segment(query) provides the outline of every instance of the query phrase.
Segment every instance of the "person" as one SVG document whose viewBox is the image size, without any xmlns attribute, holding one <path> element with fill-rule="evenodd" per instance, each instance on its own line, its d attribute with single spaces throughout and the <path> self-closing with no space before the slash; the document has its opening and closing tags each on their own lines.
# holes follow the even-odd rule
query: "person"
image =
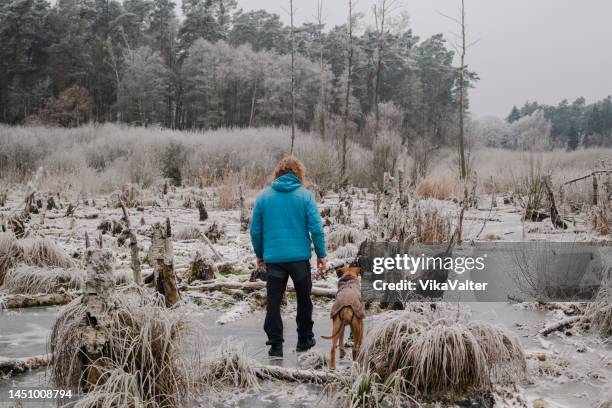
<svg viewBox="0 0 612 408">
<path fill-rule="evenodd" d="M 253 210 L 250 231 L 251 240 L 257 259 L 258 266 L 265 266 L 267 273 L 267 309 L 264 326 L 268 339 L 266 344 L 270 346 L 268 354 L 272 357 L 283 357 L 283 325 L 280 308 L 289 277 L 291 277 L 295 288 L 297 300 L 297 314 L 296 318 L 298 339 L 296 351 L 307 351 L 315 345 L 312 316 L 313 306 L 311 299 L 312 280 L 310 271 L 311 245 L 313 245 L 317 258 L 318 269 L 324 269 L 326 265 L 325 237 L 320 215 L 313 194 L 302 186 L 306 177 L 304 165 L 296 157 L 290 156 L 281 160 L 275 167 L 273 183 L 258 196 Z"/>
</svg>

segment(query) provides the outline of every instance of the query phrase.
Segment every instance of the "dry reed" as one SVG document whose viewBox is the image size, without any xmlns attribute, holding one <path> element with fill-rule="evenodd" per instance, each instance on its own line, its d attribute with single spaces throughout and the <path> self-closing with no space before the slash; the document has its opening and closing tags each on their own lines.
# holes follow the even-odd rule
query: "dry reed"
<svg viewBox="0 0 612 408">
<path fill-rule="evenodd" d="M 48 238 L 31 238 L 18 240 L 11 234 L 4 233 L 0 235 L 0 285 L 3 283 L 6 273 L 12 268 L 21 263 L 28 265 L 38 266 L 42 267 L 47 266 L 68 269 L 74 267 L 74 262 L 65 251 L 52 240 Z"/>
<path fill-rule="evenodd" d="M 444 177 L 429 177 L 422 180 L 416 185 L 416 196 L 423 199 L 430 199 L 447 200 L 453 197 L 460 197 L 462 190 L 461 184 L 457 179 L 446 176 Z"/>
<path fill-rule="evenodd" d="M 414 222 L 416 229 L 416 239 L 420 242 L 430 244 L 435 244 L 446 243 L 450 241 L 453 222 L 452 217 L 432 201 L 421 201 L 416 206 Z"/>
<path fill-rule="evenodd" d="M 356 228 L 350 226 L 342 225 L 338 225 L 338 227 L 329 233 L 326 238 L 327 245 L 330 251 L 334 251 L 348 244 L 352 244 L 359 245 L 364 238 L 365 238 L 362 232 Z"/>
<path fill-rule="evenodd" d="M 364 339 L 358 360 L 364 369 L 368 369 L 377 374 L 383 382 L 396 373 L 400 373 L 410 388 L 406 392 L 412 395 L 426 396 L 430 398 L 463 396 L 492 390 L 492 382 L 502 382 L 507 383 L 519 380 L 525 376 L 525 359 L 521 345 L 516 337 L 501 327 L 482 322 L 467 322 L 446 318 L 442 318 L 430 321 L 433 315 L 428 317 L 411 310 L 407 311 L 387 313 L 374 321 Z"/>
<path fill-rule="evenodd" d="M 38 294 L 43 293 L 47 294 L 54 293 L 58 293 L 64 290 L 81 290 L 84 286 L 85 275 L 84 271 L 74 268 L 70 269 L 54 268 L 22 265 L 10 270 L 5 276 L 4 283 L 0 289 L 8 293 L 17 294 Z"/>
<path fill-rule="evenodd" d="M 593 329 L 603 336 L 610 337 L 612 336 L 612 282 L 608 281 L 603 282 L 594 300 L 588 306 L 585 313 L 586 318 L 590 321 Z"/>
<path fill-rule="evenodd" d="M 230 337 L 223 341 L 205 364 L 205 371 L 204 382 L 208 384 L 216 392 L 222 392 L 223 388 L 227 386 L 236 387 L 244 389 L 248 388 L 257 389 L 259 384 L 256 372 L 254 368 L 255 362 L 248 357 L 244 346 L 236 339 Z"/>
<path fill-rule="evenodd" d="M 187 225 L 176 228 L 176 232 L 173 233 L 174 238 L 178 240 L 193 240 L 202 238 L 202 232 L 197 226 L 191 225 Z"/>
<path fill-rule="evenodd" d="M 394 407 L 400 406 L 405 407 L 411 406 L 414 401 L 405 391 L 408 387 L 404 378 L 399 371 L 391 374 L 386 380 L 382 380 L 380 376 L 376 373 L 367 368 L 363 368 L 358 365 L 353 365 L 348 375 L 344 376 L 340 376 L 338 381 L 327 386 L 326 389 L 327 393 L 334 401 L 336 406 L 344 408 L 371 408 Z"/>
<path fill-rule="evenodd" d="M 17 239 L 12 234 L 4 233 L 0 233 L 0 285 L 2 285 L 6 274 L 10 269 L 24 260 L 24 250 Z"/>
<path fill-rule="evenodd" d="M 593 206 L 590 209 L 588 214 L 591 224 L 592 230 L 596 232 L 600 235 L 605 236 L 610 235 L 612 231 L 612 214 L 608 205 L 607 202 L 599 205 Z"/>
<path fill-rule="evenodd" d="M 99 382 L 93 387 L 93 391 L 79 402 L 81 407 L 117 406 L 116 402 L 122 402 L 141 401 L 134 406 L 159 407 L 171 407 L 182 406 L 183 402 L 192 396 L 199 376 L 199 348 L 186 345 L 191 325 L 186 314 L 188 307 L 182 306 L 168 310 L 161 298 L 134 287 L 129 287 L 112 295 L 109 301 L 110 326 L 107 332 L 108 347 L 104 349 L 104 356 L 96 361 L 86 363 L 94 366 L 100 373 Z M 80 347 L 87 320 L 86 309 L 80 296 L 64 308 L 51 329 L 50 350 L 53 355 L 52 380 L 56 387 L 79 389 L 83 384 L 86 365 L 84 355 Z"/>
</svg>

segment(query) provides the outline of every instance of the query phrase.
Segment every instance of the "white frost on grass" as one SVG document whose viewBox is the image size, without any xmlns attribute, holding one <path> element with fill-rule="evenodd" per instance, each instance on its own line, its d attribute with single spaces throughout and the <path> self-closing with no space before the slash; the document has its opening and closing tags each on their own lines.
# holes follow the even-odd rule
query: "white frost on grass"
<svg viewBox="0 0 612 408">
<path fill-rule="evenodd" d="M 84 287 L 85 281 L 85 271 L 74 268 L 67 269 L 61 268 L 54 268 L 22 265 L 10 270 L 5 276 L 4 283 L 0 288 L 0 290 L 13 294 L 41 294 L 58 293 L 62 291 L 80 290 Z"/>
</svg>

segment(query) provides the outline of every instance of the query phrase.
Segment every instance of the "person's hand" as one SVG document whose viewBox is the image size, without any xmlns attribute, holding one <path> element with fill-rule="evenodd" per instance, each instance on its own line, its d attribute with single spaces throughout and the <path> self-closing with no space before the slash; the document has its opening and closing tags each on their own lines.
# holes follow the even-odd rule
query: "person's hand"
<svg viewBox="0 0 612 408">
<path fill-rule="evenodd" d="M 317 267 L 319 271 L 324 271 L 327 265 L 327 260 L 324 258 L 318 258 L 317 261 Z"/>
<path fill-rule="evenodd" d="M 257 266 L 263 268 L 265 268 L 265 263 L 263 259 L 261 258 L 257 258 Z"/>
</svg>

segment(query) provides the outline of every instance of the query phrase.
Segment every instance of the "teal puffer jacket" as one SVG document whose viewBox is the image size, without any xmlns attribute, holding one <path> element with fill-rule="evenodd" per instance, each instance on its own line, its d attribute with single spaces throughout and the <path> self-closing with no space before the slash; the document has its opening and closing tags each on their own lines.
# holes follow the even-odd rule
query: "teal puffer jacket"
<svg viewBox="0 0 612 408">
<path fill-rule="evenodd" d="M 298 177 L 291 173 L 287 173 L 277 178 L 270 187 L 263 191 L 258 197 L 253 210 L 250 234 L 252 243 L 256 256 L 262 259 L 267 263 L 291 262 L 309 260 L 311 256 L 311 244 L 314 244 L 315 252 L 318 258 L 326 257 L 324 232 L 320 216 L 312 193 L 304 188 Z"/>
</svg>

